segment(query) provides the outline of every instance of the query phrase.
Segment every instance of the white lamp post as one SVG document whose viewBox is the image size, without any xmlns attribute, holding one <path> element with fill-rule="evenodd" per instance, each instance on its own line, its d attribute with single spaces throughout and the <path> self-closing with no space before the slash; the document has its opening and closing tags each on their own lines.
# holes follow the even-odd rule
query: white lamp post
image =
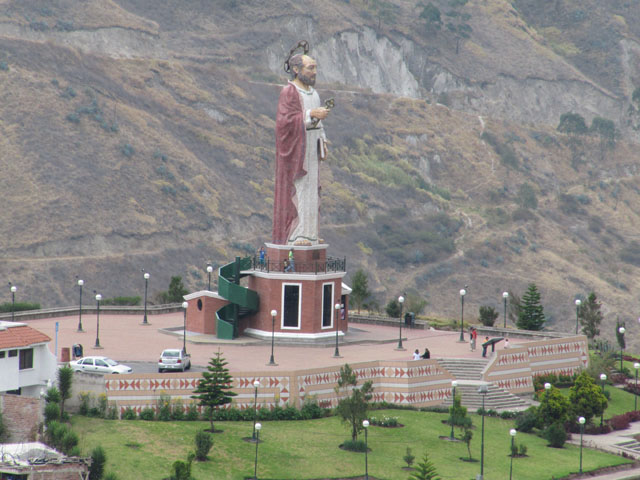
<svg viewBox="0 0 640 480">
<path fill-rule="evenodd" d="M 260 387 L 260 383 L 257 379 L 253 382 L 254 390 L 254 412 L 253 427 L 252 440 L 256 442 L 256 431 L 257 409 L 257 398 L 258 388 Z"/>
<path fill-rule="evenodd" d="M 368 473 L 368 429 L 369 425 L 370 425 L 368 420 L 364 420 L 362 424 L 364 428 L 365 434 L 365 480 L 369 480 Z"/>
<path fill-rule="evenodd" d="M 605 382 L 607 378 L 607 376 L 604 372 L 600 375 L 600 379 L 602 383 L 602 390 L 603 396 L 605 393 Z M 601 426 L 603 425 L 604 409 L 603 410 L 601 416 Z"/>
<path fill-rule="evenodd" d="M 517 432 L 515 429 L 511 429 L 509 433 L 510 433 L 511 439 L 511 452 L 510 471 L 510 475 L 509 479 L 512 480 L 512 473 L 514 450 L 514 443 Z"/>
<path fill-rule="evenodd" d="M 334 306 L 335 314 L 335 322 L 336 332 L 335 345 L 334 358 L 341 358 L 339 352 L 339 329 L 338 324 L 340 317 L 340 312 L 341 304 L 337 302 Z"/>
<path fill-rule="evenodd" d="M 271 350 L 271 354 L 269 363 L 266 365 L 271 366 L 276 366 L 277 364 L 275 363 L 274 356 L 274 335 L 275 323 L 275 319 L 277 315 L 277 311 L 275 309 L 270 311 L 270 313 L 272 317 L 272 335 Z"/>
<path fill-rule="evenodd" d="M 182 303 L 182 307 L 184 312 L 183 317 L 183 352 L 186 356 L 186 319 L 187 315 L 188 301 L 187 303 L 186 301 Z"/>
<path fill-rule="evenodd" d="M 621 343 L 620 364 L 620 371 L 622 374 L 623 370 L 623 355 L 624 335 L 626 331 L 626 329 L 622 326 L 620 327 L 619 327 L 618 331 L 621 337 Z"/>
<path fill-rule="evenodd" d="M 464 320 L 464 299 L 466 295 L 467 291 L 464 288 L 459 291 L 461 302 L 461 326 L 459 342 L 464 342 L 464 326 L 463 328 Z"/>
<path fill-rule="evenodd" d="M 148 282 L 150 277 L 149 273 L 145 272 L 143 276 L 145 282 L 144 301 L 144 315 L 142 324 L 145 325 L 149 325 L 147 315 L 147 302 Z"/>
<path fill-rule="evenodd" d="M 259 435 L 262 426 L 259 422 L 255 424 L 256 436 L 256 449 L 255 453 L 254 474 L 254 479 L 257 480 L 257 475 L 258 455 Z"/>
<path fill-rule="evenodd" d="M 578 332 L 579 316 L 579 308 L 581 304 L 581 300 L 580 299 L 576 299 L 575 301 L 576 311 L 576 328 L 575 333 L 577 336 Z"/>
<path fill-rule="evenodd" d="M 208 275 L 208 291 L 211 291 L 211 275 L 213 271 L 213 269 L 212 265 L 208 264 L 206 268 Z"/>
<path fill-rule="evenodd" d="M 79 288 L 79 320 L 78 325 L 77 332 L 84 332 L 83 328 L 82 327 L 82 297 L 84 281 L 82 279 L 78 279 L 77 284 Z"/>
<path fill-rule="evenodd" d="M 503 327 L 506 328 L 507 310 L 507 302 L 509 297 L 509 293 L 506 291 L 504 291 L 502 295 L 503 299 L 504 307 L 504 323 Z"/>
<path fill-rule="evenodd" d="M 401 308 L 400 312 L 399 331 L 399 341 L 396 350 L 401 351 L 407 350 L 403 348 L 402 337 L 402 326 L 403 318 L 402 320 L 403 305 L 405 300 L 404 296 L 400 296 L 398 297 L 398 301 L 400 304 L 400 308 Z"/>
<path fill-rule="evenodd" d="M 12 295 L 12 316 L 11 320 L 14 321 L 15 321 L 15 295 L 17 291 L 17 287 L 14 285 L 9 284 L 11 285 L 10 290 Z"/>
<path fill-rule="evenodd" d="M 102 301 L 102 296 L 101 294 L 97 294 L 96 293 L 95 298 L 97 305 L 97 324 L 96 339 L 95 343 L 94 348 L 102 348 L 100 344 L 99 337 L 99 326 L 100 304 L 101 299 Z"/>
<path fill-rule="evenodd" d="M 583 439 L 584 427 L 586 420 L 585 418 L 581 416 L 578 420 L 580 425 L 580 434 L 581 432 L 580 441 L 580 462 L 579 473 L 582 474 L 582 455 Z"/>
</svg>

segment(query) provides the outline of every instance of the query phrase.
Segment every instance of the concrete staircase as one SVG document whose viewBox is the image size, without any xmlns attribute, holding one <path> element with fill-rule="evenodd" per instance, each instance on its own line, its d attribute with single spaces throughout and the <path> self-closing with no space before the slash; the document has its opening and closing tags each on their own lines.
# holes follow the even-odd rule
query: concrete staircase
<svg viewBox="0 0 640 480">
<path fill-rule="evenodd" d="M 521 398 L 491 383 L 482 380 L 482 372 L 488 363 L 487 359 L 448 359 L 438 359 L 438 363 L 455 377 L 458 383 L 455 394 L 460 394 L 462 405 L 467 407 L 471 413 L 482 407 L 483 394 L 478 393 L 478 388 L 484 384 L 488 385 L 488 392 L 485 397 L 485 410 L 508 411 L 518 411 L 526 409 L 531 405 L 530 401 Z M 452 405 L 452 399 L 448 398 L 442 405 L 448 407 Z"/>
</svg>

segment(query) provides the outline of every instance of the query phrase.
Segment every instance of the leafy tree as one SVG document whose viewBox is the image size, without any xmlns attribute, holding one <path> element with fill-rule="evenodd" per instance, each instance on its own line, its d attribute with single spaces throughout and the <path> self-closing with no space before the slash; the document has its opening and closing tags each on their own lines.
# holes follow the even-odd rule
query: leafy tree
<svg viewBox="0 0 640 480">
<path fill-rule="evenodd" d="M 396 5 L 386 0 L 372 0 L 371 6 L 378 20 L 378 29 L 380 29 L 383 21 L 388 24 L 391 25 L 395 23 L 400 8 Z"/>
<path fill-rule="evenodd" d="M 509 319 L 512 323 L 517 323 L 522 308 L 522 304 L 521 299 L 518 295 L 510 291 L 509 290 L 508 306 L 507 310 Z"/>
<path fill-rule="evenodd" d="M 202 407 L 205 407 L 211 426 L 210 432 L 214 433 L 214 411 L 222 405 L 231 403 L 232 398 L 238 394 L 232 391 L 232 377 L 226 367 L 227 363 L 219 350 L 214 357 L 211 358 L 206 371 L 202 373 L 202 377 L 194 393 L 199 395 L 192 395 L 192 398 L 197 399 Z"/>
<path fill-rule="evenodd" d="M 367 417 L 369 406 L 369 402 L 372 397 L 373 386 L 371 381 L 365 382 L 361 388 L 356 388 L 357 382 L 357 378 L 355 373 L 347 363 L 340 370 L 340 376 L 335 392 L 342 396 L 338 404 L 336 411 L 344 423 L 350 425 L 352 441 L 356 441 L 358 433 L 363 430 L 362 423 Z"/>
<path fill-rule="evenodd" d="M 611 120 L 596 116 L 593 120 L 589 131 L 596 133 L 601 139 L 608 147 L 612 147 L 615 141 L 616 133 L 615 123 Z"/>
<path fill-rule="evenodd" d="M 405 297 L 405 312 L 412 312 L 417 315 L 421 314 L 424 310 L 424 308 L 428 305 L 428 301 L 424 299 L 418 295 L 414 293 L 408 293 Z"/>
<path fill-rule="evenodd" d="M 531 283 L 529 286 L 527 292 L 523 295 L 521 308 L 517 323 L 517 327 L 521 329 L 538 331 L 541 330 L 545 322 L 545 317 L 543 307 L 540 302 L 540 294 L 535 284 Z"/>
<path fill-rule="evenodd" d="M 401 312 L 402 308 L 400 304 L 397 300 L 398 299 L 393 299 L 389 301 L 385 307 L 385 311 L 389 317 L 394 318 L 398 318 L 401 316 Z"/>
<path fill-rule="evenodd" d="M 537 423 L 540 428 L 544 428 L 556 423 L 563 423 L 568 420 L 571 409 L 571 404 L 565 395 L 558 389 L 552 386 L 549 390 L 545 390 L 542 394 L 542 398 L 539 406 L 536 411 L 537 417 Z"/>
<path fill-rule="evenodd" d="M 426 450 L 424 456 L 421 462 L 416 465 L 416 470 L 410 475 L 409 480 L 441 480 L 441 478 L 439 477 L 435 467 L 428 457 L 428 453 Z"/>
<path fill-rule="evenodd" d="M 170 282 L 168 290 L 164 292 L 159 292 L 158 297 L 159 301 L 163 303 L 179 303 L 183 302 L 183 298 L 188 292 L 183 283 L 181 276 L 172 276 Z"/>
<path fill-rule="evenodd" d="M 573 415 L 576 417 L 583 416 L 586 420 L 588 424 L 593 417 L 601 415 L 606 408 L 608 403 L 606 398 L 601 388 L 587 372 L 584 371 L 577 376 L 574 382 L 574 385 L 570 388 L 569 401 L 572 407 Z"/>
<path fill-rule="evenodd" d="M 354 274 L 352 278 L 352 291 L 350 297 L 351 300 L 357 308 L 358 314 L 360 314 L 362 304 L 372 295 L 368 287 L 368 278 L 366 273 L 362 269 L 358 269 Z"/>
<path fill-rule="evenodd" d="M 582 327 L 582 331 L 588 338 L 592 342 L 600 333 L 599 327 L 603 319 L 603 315 L 601 311 L 601 304 L 598 300 L 595 293 L 591 292 L 587 298 L 586 301 L 582 302 L 577 311 L 579 321 Z"/>
<path fill-rule="evenodd" d="M 538 202 L 535 190 L 529 183 L 523 183 L 519 188 L 517 196 L 517 202 L 521 207 L 535 210 L 538 206 Z"/>
<path fill-rule="evenodd" d="M 6 439 L 7 435 L 7 429 L 6 429 L 2 415 L 2 412 L 0 412 L 0 443 L 4 443 Z"/>
<path fill-rule="evenodd" d="M 466 445 L 468 450 L 469 458 L 470 462 L 472 460 L 472 456 L 470 447 L 472 438 L 473 438 L 473 433 L 471 427 L 471 425 L 468 425 L 464 427 L 464 433 L 462 439 L 463 441 Z"/>
<path fill-rule="evenodd" d="M 557 130 L 564 133 L 571 134 L 586 134 L 588 130 L 585 120 L 581 115 L 573 113 L 563 113 L 560 118 L 560 121 Z"/>
<path fill-rule="evenodd" d="M 64 401 L 70 399 L 72 395 L 72 391 L 73 377 L 74 373 L 72 367 L 66 366 L 58 369 L 57 374 L 58 386 L 60 394 L 61 399 L 60 404 L 60 418 L 64 418 Z"/>
<path fill-rule="evenodd" d="M 626 348 L 626 344 L 624 335 L 619 332 L 620 327 L 625 327 L 625 322 L 621 322 L 618 320 L 616 320 L 616 326 L 615 333 L 618 345 L 619 345 L 620 349 L 624 350 Z"/>
<path fill-rule="evenodd" d="M 499 312 L 496 311 L 494 307 L 488 306 L 479 306 L 479 318 L 481 323 L 485 326 L 494 326 L 495 322 L 499 315 Z"/>
<path fill-rule="evenodd" d="M 473 28 L 467 23 L 471 18 L 470 14 L 456 10 L 459 7 L 464 7 L 468 2 L 468 0 L 452 0 L 448 3 L 452 9 L 446 12 L 445 15 L 449 20 L 446 25 L 447 29 L 454 34 L 456 42 L 456 54 L 459 54 L 459 48 L 460 40 L 469 38 Z"/>
<path fill-rule="evenodd" d="M 103 478 L 106 461 L 106 455 L 105 450 L 100 446 L 95 447 L 91 454 L 91 465 L 89 471 L 89 475 L 88 480 L 100 480 Z"/>
<path fill-rule="evenodd" d="M 442 26 L 441 12 L 431 1 L 428 5 L 421 4 L 422 10 L 418 18 L 425 20 L 425 25 L 427 32 L 432 33 L 440 30 Z"/>
</svg>

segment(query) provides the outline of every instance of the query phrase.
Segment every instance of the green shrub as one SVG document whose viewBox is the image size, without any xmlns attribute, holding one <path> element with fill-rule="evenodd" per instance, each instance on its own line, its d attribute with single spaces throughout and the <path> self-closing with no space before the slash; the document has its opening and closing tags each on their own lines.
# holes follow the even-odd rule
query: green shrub
<svg viewBox="0 0 640 480">
<path fill-rule="evenodd" d="M 191 403 L 187 409 L 186 416 L 186 420 L 189 421 L 196 421 L 198 420 L 200 416 L 198 411 L 197 406 L 195 403 Z"/>
<path fill-rule="evenodd" d="M 101 446 L 97 446 L 99 447 L 94 448 L 91 454 L 91 465 L 89 471 L 89 480 L 102 480 L 104 473 L 104 469 L 106 462 L 106 454 L 104 450 Z"/>
<path fill-rule="evenodd" d="M 177 399 L 177 400 L 173 402 L 171 413 L 171 418 L 172 420 L 181 421 L 185 419 L 185 408 L 180 399 Z"/>
<path fill-rule="evenodd" d="M 135 149 L 128 143 L 121 146 L 120 150 L 123 155 L 129 158 L 133 156 L 135 153 Z"/>
<path fill-rule="evenodd" d="M 518 413 L 515 419 L 515 427 L 517 431 L 524 433 L 529 433 L 536 427 L 537 423 L 537 410 L 534 405 L 523 412 Z"/>
<path fill-rule="evenodd" d="M 161 394 L 157 402 L 157 420 L 164 421 L 171 421 L 171 403 L 170 396 L 165 394 Z"/>
<path fill-rule="evenodd" d="M 5 61 L 0 61 L 0 70 L 3 71 L 9 71 L 9 67 L 7 62 Z"/>
<path fill-rule="evenodd" d="M 78 435 L 69 428 L 68 428 L 61 439 L 61 443 L 60 448 L 64 454 L 69 454 L 73 448 L 77 446 L 79 441 Z"/>
<path fill-rule="evenodd" d="M 60 407 L 58 403 L 50 402 L 46 404 L 44 411 L 45 424 L 49 424 L 50 422 L 59 420 L 60 416 Z"/>
<path fill-rule="evenodd" d="M 98 416 L 101 418 L 106 418 L 108 406 L 108 401 L 106 395 L 107 394 L 101 393 L 98 397 L 98 404 L 97 408 L 98 410 Z"/>
<path fill-rule="evenodd" d="M 198 431 L 195 437 L 195 443 L 196 447 L 195 454 L 195 458 L 200 461 L 206 461 L 208 458 L 208 454 L 211 449 L 213 444 L 213 440 L 212 435 L 204 431 Z"/>
<path fill-rule="evenodd" d="M 366 445 L 365 441 L 361 440 L 356 440 L 348 439 L 350 440 L 346 440 L 342 445 L 342 448 L 349 451 L 360 452 L 365 452 L 367 448 Z"/>
<path fill-rule="evenodd" d="M 567 434 L 563 426 L 559 423 L 553 423 L 544 431 L 544 435 L 545 439 L 549 442 L 549 446 L 556 448 L 562 448 L 567 438 Z"/>
<path fill-rule="evenodd" d="M 122 419 L 127 420 L 136 420 L 138 416 L 134 409 L 130 407 L 127 407 L 122 414 Z"/>
<path fill-rule="evenodd" d="M 55 387 L 50 387 L 47 391 L 45 395 L 45 402 L 48 403 L 54 403 L 58 404 L 61 402 L 62 398 L 60 392 L 57 387 L 53 386 Z"/>
<path fill-rule="evenodd" d="M 406 453 L 403 457 L 403 459 L 407 464 L 407 468 L 411 468 L 414 462 L 415 458 L 416 457 L 412 454 L 412 450 L 408 447 L 406 449 Z"/>
<path fill-rule="evenodd" d="M 153 421 L 155 418 L 155 412 L 153 408 L 147 407 L 140 412 L 139 416 L 140 420 Z"/>
<path fill-rule="evenodd" d="M 499 312 L 496 311 L 494 307 L 483 305 L 479 307 L 479 318 L 481 323 L 486 326 L 492 327 L 495 323 L 495 322 L 499 315 Z"/>
<path fill-rule="evenodd" d="M 119 297 L 108 298 L 103 300 L 102 303 L 104 305 L 129 306 L 136 306 L 141 304 L 141 296 L 129 296 L 131 297 L 123 296 L 117 296 Z"/>
<path fill-rule="evenodd" d="M 39 310 L 41 307 L 39 303 L 21 302 L 15 302 L 13 305 L 12 302 L 7 302 L 0 304 L 0 313 L 16 312 L 20 311 Z"/>
<path fill-rule="evenodd" d="M 520 456 L 526 456 L 528 450 L 526 445 L 524 444 L 520 444 L 518 450 L 519 457 Z"/>
</svg>

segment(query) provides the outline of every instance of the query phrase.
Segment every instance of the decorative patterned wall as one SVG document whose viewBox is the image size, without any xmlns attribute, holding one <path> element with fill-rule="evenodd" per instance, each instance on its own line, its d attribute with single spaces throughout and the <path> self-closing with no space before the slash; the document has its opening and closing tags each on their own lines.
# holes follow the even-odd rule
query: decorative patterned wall
<svg viewBox="0 0 640 480">
<path fill-rule="evenodd" d="M 498 351 L 483 373 L 483 379 L 516 394 L 533 393 L 533 376 L 549 373 L 570 375 L 588 365 L 588 350 L 586 337 L 578 336 L 564 339 L 553 339 L 531 342 L 521 347 Z M 380 361 L 364 362 L 350 365 L 357 375 L 359 384 L 371 379 L 374 389 L 374 401 L 419 407 L 439 405 L 451 396 L 451 381 L 454 377 L 433 359 L 413 361 Z M 339 376 L 339 366 L 323 368 L 276 372 L 232 372 L 234 391 L 239 395 L 233 398 L 233 405 L 239 408 L 253 408 L 255 391 L 253 384 L 256 379 L 262 384 L 258 389 L 258 407 L 268 407 L 292 405 L 299 407 L 308 398 L 313 398 L 323 407 L 335 406 L 338 399 L 335 389 Z M 182 401 L 185 405 L 193 401 L 190 397 L 201 375 L 195 372 L 184 373 L 109 375 L 104 378 L 108 402 L 115 402 L 121 411 L 130 406 L 139 412 L 142 408 L 155 405 L 160 394 L 168 395 L 175 401 Z"/>
<path fill-rule="evenodd" d="M 533 392 L 533 377 L 550 373 L 557 374 L 570 375 L 588 366 L 588 345 L 586 336 L 578 336 L 568 338 L 550 339 L 532 342 L 520 347 L 497 351 L 496 355 L 487 367 L 483 375 L 483 379 L 494 383 L 498 386 L 516 394 Z"/>
</svg>

